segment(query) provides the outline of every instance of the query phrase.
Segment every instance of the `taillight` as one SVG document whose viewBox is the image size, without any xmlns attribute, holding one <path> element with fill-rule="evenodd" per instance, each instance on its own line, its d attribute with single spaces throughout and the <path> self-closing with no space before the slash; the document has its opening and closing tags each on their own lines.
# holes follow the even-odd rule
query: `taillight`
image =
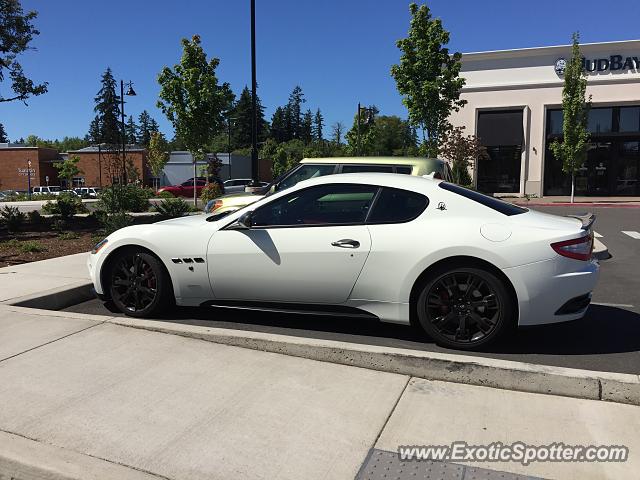
<svg viewBox="0 0 640 480">
<path fill-rule="evenodd" d="M 560 242 L 552 243 L 551 246 L 559 255 L 573 259 L 587 261 L 591 259 L 593 247 L 593 239 L 592 235 L 586 235 L 579 238 Z"/>
</svg>

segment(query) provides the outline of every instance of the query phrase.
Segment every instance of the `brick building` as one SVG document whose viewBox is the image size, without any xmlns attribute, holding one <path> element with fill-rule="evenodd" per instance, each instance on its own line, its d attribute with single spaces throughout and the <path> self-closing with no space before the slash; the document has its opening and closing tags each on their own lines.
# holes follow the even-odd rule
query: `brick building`
<svg viewBox="0 0 640 480">
<path fill-rule="evenodd" d="M 28 147 L 21 145 L 0 143 L 0 190 L 28 191 L 29 176 L 32 187 L 43 185 L 59 185 L 58 174 L 52 163 L 62 160 L 56 149 L 36 147 Z"/>
<path fill-rule="evenodd" d="M 75 151 L 67 152 L 68 157 L 76 156 L 80 159 L 78 166 L 82 173 L 73 179 L 73 186 L 107 186 L 117 182 L 122 175 L 123 164 L 122 157 L 122 149 L 115 150 L 105 146 L 91 146 Z M 127 166 L 127 176 L 131 179 L 136 176 L 144 185 L 148 185 L 150 176 L 145 149 L 134 145 L 127 145 L 125 161 Z M 131 173 L 135 170 L 135 175 Z"/>
</svg>

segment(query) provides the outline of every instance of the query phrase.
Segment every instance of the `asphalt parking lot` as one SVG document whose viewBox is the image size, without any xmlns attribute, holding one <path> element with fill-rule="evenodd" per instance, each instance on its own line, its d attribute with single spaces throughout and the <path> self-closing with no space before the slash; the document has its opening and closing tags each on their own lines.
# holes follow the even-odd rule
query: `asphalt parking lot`
<svg viewBox="0 0 640 480">
<path fill-rule="evenodd" d="M 607 246 L 612 257 L 601 262 L 601 278 L 593 298 L 593 303 L 584 319 L 567 323 L 521 329 L 506 341 L 490 350 L 472 353 L 477 355 L 524 362 L 584 369 L 640 374 L 640 208 L 608 207 L 559 207 L 533 207 L 543 211 L 560 215 L 583 213 L 588 210 L 597 214 L 595 231 L 601 236 L 600 240 Z M 306 315 L 302 316 L 230 310 L 219 308 L 176 308 L 157 320 L 240 330 L 250 330 L 412 349 L 452 353 L 460 352 L 441 348 L 409 327 L 353 318 L 345 319 Z M 105 315 L 121 315 L 97 299 L 66 308 L 65 311 Z"/>
</svg>

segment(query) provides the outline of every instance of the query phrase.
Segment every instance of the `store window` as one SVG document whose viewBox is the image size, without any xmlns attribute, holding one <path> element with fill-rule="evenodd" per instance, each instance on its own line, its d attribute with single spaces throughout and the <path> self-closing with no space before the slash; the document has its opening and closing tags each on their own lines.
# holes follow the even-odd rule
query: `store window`
<svg viewBox="0 0 640 480">
<path fill-rule="evenodd" d="M 523 110 L 481 111 L 478 116 L 478 137 L 487 150 L 487 157 L 478 162 L 477 175 L 477 187 L 480 192 L 487 193 L 516 193 L 520 192 L 521 159 L 524 135 L 523 126 Z"/>
<path fill-rule="evenodd" d="M 613 106 L 611 107 L 592 107 L 588 115 L 588 128 L 590 135 L 585 162 L 577 171 L 575 177 L 575 191 L 577 195 L 597 196 L 608 195 L 640 195 L 640 156 L 638 152 L 640 144 L 640 106 Z M 546 147 L 544 165 L 544 195 L 569 195 L 571 191 L 571 176 L 563 171 L 561 161 L 555 158 L 550 148 L 551 142 L 562 141 L 562 127 L 558 128 L 558 119 L 562 118 L 561 110 L 554 109 L 547 112 Z"/>
</svg>

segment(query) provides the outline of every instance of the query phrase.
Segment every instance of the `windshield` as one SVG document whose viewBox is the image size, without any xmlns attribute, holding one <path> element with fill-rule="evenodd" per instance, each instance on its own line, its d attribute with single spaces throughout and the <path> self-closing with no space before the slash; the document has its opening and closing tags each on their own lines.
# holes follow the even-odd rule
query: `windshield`
<svg viewBox="0 0 640 480">
<path fill-rule="evenodd" d="M 306 164 L 301 166 L 286 177 L 282 181 L 278 183 L 278 191 L 291 187 L 301 181 L 321 176 L 333 174 L 336 166 L 335 164 L 324 164 L 318 165 Z"/>
</svg>

